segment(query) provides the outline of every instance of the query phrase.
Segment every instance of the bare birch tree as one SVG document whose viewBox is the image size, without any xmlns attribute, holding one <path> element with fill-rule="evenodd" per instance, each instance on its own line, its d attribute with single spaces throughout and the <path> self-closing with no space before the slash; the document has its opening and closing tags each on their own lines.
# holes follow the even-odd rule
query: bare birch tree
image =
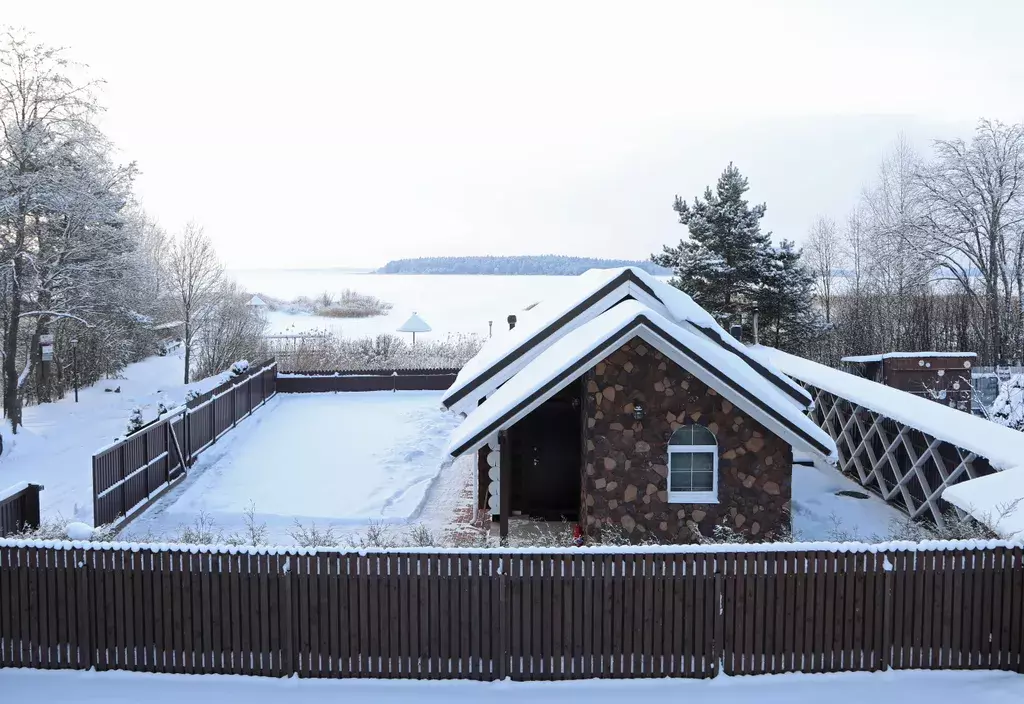
<svg viewBox="0 0 1024 704">
<path fill-rule="evenodd" d="M 1019 319 L 1019 305 L 1012 305 L 1015 285 L 1019 296 L 1020 231 L 1024 217 L 1024 125 L 1006 125 L 997 121 L 982 120 L 970 142 L 959 139 L 935 141 L 935 162 L 920 170 L 917 181 L 926 206 L 917 224 L 915 240 L 969 296 L 977 299 L 983 312 L 985 349 L 982 356 L 992 363 L 1001 363 L 1018 350 L 1008 349 L 1007 328 Z M 980 281 L 980 296 L 974 281 Z"/>
<path fill-rule="evenodd" d="M 169 261 L 169 282 L 175 302 L 175 309 L 184 327 L 184 383 L 189 383 L 193 355 L 198 335 L 217 300 L 218 290 L 223 274 L 223 269 L 209 238 L 198 224 L 190 221 L 171 247 Z"/>
<path fill-rule="evenodd" d="M 841 264 L 842 248 L 835 222 L 831 218 L 819 217 L 812 226 L 804 250 L 804 256 L 816 275 L 815 285 L 824 313 L 826 323 L 831 324 L 832 303 Z"/>
</svg>

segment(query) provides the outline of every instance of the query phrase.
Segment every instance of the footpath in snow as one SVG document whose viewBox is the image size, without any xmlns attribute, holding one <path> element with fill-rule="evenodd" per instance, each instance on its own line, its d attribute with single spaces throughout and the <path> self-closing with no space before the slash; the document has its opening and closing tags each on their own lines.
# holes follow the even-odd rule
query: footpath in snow
<svg viewBox="0 0 1024 704">
<path fill-rule="evenodd" d="M 342 702 L 404 703 L 414 700 L 420 702 L 518 704 L 527 699 L 532 704 L 563 704 L 567 701 L 585 701 L 591 704 L 609 704 L 640 699 L 663 702 L 692 702 L 780 704 L 862 704 L 872 702 L 950 701 L 977 704 L 1017 704 L 1024 700 L 1024 676 L 1003 672 L 969 671 L 760 675 L 743 677 L 719 677 L 712 680 L 595 680 L 535 683 L 446 681 L 277 679 L 224 675 L 172 675 L 117 672 L 85 672 L 12 669 L 0 671 L 0 691 L 12 702 L 35 701 L 71 704 L 126 702 L 156 704 L 243 702 L 250 704 L 314 704 Z"/>
<path fill-rule="evenodd" d="M 344 533 L 363 530 L 372 521 L 398 525 L 429 520 L 450 524 L 451 518 L 434 508 L 423 510 L 429 492 L 440 480 L 444 445 L 458 418 L 440 410 L 440 392 L 375 392 L 278 395 L 202 454 L 186 480 L 154 505 L 126 531 L 131 535 L 173 536 L 184 526 L 193 526 L 202 514 L 226 535 L 244 533 L 245 511 L 254 506 L 256 522 L 267 524 L 270 544 L 290 544 L 295 520 Z M 431 525 L 432 530 L 443 530 L 445 525 Z"/>
<path fill-rule="evenodd" d="M 94 385 L 80 390 L 76 405 L 73 392 L 57 402 L 25 407 L 24 425 L 14 437 L 6 429 L 4 453 L 0 458 L 0 490 L 22 481 L 42 484 L 45 488 L 41 495 L 41 508 L 44 518 L 62 517 L 92 524 L 92 491 L 91 458 L 94 451 L 125 434 L 132 407 L 141 406 L 146 422 L 156 417 L 158 404 L 162 402 L 169 407 L 181 404 L 188 389 L 206 391 L 224 380 L 225 375 L 211 377 L 186 386 L 182 384 L 184 361 L 179 351 L 165 356 L 155 356 L 126 367 L 118 378 L 101 381 Z"/>
</svg>

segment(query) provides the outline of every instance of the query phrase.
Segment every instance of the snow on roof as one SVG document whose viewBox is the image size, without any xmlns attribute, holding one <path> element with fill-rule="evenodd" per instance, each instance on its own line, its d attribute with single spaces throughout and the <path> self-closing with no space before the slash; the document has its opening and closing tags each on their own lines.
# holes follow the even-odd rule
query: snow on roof
<svg viewBox="0 0 1024 704">
<path fill-rule="evenodd" d="M 446 406 L 455 407 L 469 398 L 475 401 L 471 391 L 490 377 L 490 386 L 496 386 L 557 340 L 559 336 L 595 317 L 627 296 L 645 302 L 653 310 L 730 350 L 760 374 L 770 378 L 778 385 L 785 387 L 795 403 L 811 404 L 811 398 L 801 387 L 772 368 L 756 368 L 761 361 L 751 359 L 744 345 L 726 332 L 710 314 L 685 293 L 641 269 L 633 266 L 611 269 L 592 269 L 579 276 L 561 295 L 543 301 L 528 311 L 517 313 L 517 323 L 515 329 L 500 329 L 463 368 L 452 386 L 442 398 Z"/>
<path fill-rule="evenodd" d="M 396 330 L 400 332 L 421 333 L 429 332 L 433 329 L 415 312 L 413 312 L 409 319 Z"/>
<path fill-rule="evenodd" d="M 924 351 L 920 352 L 893 352 L 870 355 L 849 356 L 841 358 L 841 362 L 858 363 L 878 362 L 884 359 L 901 358 L 975 358 L 977 354 L 970 352 L 947 352 Z"/>
<path fill-rule="evenodd" d="M 1017 467 L 952 485 L 943 491 L 942 498 L 965 511 L 1003 537 L 1008 539 L 1024 537 L 1024 467 Z"/>
<path fill-rule="evenodd" d="M 799 357 L 772 348 L 760 346 L 749 349 L 767 359 L 783 372 L 800 380 L 882 414 L 986 458 L 997 469 L 1008 469 L 1024 464 L 1024 434 L 989 421 L 918 396 Z"/>
<path fill-rule="evenodd" d="M 508 427 L 571 381 L 633 337 L 639 336 L 668 356 L 793 444 L 828 458 L 836 455 L 833 439 L 814 423 L 777 387 L 741 359 L 695 332 L 681 326 L 636 300 L 622 302 L 561 337 L 468 414 L 467 418 L 454 432 L 448 448 L 448 454 L 460 455 L 482 445 L 496 430 Z"/>
<path fill-rule="evenodd" d="M 171 321 L 152 326 L 151 329 L 154 330 L 161 330 L 174 328 L 182 326 L 184 324 L 183 321 Z"/>
<path fill-rule="evenodd" d="M 267 304 L 257 295 L 253 295 L 247 304 L 248 306 L 259 307 L 267 307 Z"/>
</svg>

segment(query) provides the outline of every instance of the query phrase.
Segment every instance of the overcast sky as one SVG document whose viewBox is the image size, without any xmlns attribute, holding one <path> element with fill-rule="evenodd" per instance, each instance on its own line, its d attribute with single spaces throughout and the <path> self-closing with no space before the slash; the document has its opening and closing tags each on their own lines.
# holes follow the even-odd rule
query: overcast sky
<svg viewBox="0 0 1024 704">
<path fill-rule="evenodd" d="M 0 21 L 35 30 L 40 41 L 69 47 L 70 55 L 104 79 L 105 131 L 142 170 L 137 189 L 147 210 L 172 232 L 192 218 L 206 226 L 226 262 L 233 267 L 377 266 L 392 258 L 427 255 L 557 253 L 640 258 L 685 234 L 670 208 L 675 193 L 692 199 L 732 161 L 751 179 L 751 198 L 769 204 L 765 224 L 778 237 L 801 240 L 817 214 L 842 217 L 871 178 L 883 153 L 901 131 L 925 151 L 933 137 L 968 135 L 979 116 L 1024 120 L 1024 66 L 1018 50 L 1024 3 L 979 1 L 655 2 L 323 2 L 0 2 Z"/>
</svg>

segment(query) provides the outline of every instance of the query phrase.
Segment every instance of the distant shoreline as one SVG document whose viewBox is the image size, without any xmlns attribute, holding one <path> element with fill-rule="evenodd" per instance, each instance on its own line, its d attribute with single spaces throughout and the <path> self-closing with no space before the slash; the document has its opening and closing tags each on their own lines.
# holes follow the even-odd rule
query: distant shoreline
<svg viewBox="0 0 1024 704">
<path fill-rule="evenodd" d="M 594 268 L 617 268 L 627 266 L 637 266 L 656 276 L 671 273 L 649 261 L 554 255 L 523 255 L 519 256 L 428 257 L 393 260 L 374 272 L 380 274 L 438 275 L 504 275 L 508 276 L 527 275 L 575 276 Z"/>
</svg>

